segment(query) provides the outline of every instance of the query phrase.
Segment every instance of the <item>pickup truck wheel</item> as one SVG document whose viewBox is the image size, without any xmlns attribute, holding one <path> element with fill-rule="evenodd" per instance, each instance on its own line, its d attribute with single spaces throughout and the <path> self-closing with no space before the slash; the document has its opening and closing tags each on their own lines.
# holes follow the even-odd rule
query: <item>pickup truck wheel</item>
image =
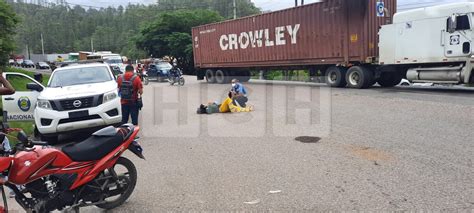
<svg viewBox="0 0 474 213">
<path fill-rule="evenodd" d="M 346 79 L 346 75 L 347 69 L 343 67 L 331 66 L 333 67 L 329 67 L 326 72 L 326 82 L 328 86 L 333 87 L 345 87 L 347 84 Z"/>
<path fill-rule="evenodd" d="M 216 83 L 215 72 L 213 70 L 209 69 L 207 70 L 206 71 L 205 75 L 207 83 Z"/>
<path fill-rule="evenodd" d="M 373 82 L 373 74 L 370 70 L 365 67 L 359 66 L 353 66 L 347 71 L 346 78 L 347 83 L 350 88 L 355 88 L 360 89 L 367 88 L 371 86 Z"/>
<path fill-rule="evenodd" d="M 221 84 L 222 84 L 226 83 L 227 79 L 227 72 L 226 72 L 222 70 L 217 70 L 215 73 L 215 78 L 214 76 L 216 83 Z"/>
<path fill-rule="evenodd" d="M 399 73 L 395 72 L 384 72 L 386 73 L 382 73 L 380 78 L 377 81 L 378 84 L 382 87 L 393 87 L 397 85 L 401 82 L 402 78 L 402 77 Z"/>
</svg>

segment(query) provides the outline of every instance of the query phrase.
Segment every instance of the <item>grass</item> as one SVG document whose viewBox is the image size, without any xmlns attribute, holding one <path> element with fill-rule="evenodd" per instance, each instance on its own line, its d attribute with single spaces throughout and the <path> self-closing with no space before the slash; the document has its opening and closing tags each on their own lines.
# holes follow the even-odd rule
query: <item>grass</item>
<svg viewBox="0 0 474 213">
<path fill-rule="evenodd" d="M 31 77 L 34 78 L 34 76 L 35 72 L 25 70 L 17 68 L 10 67 L 6 69 L 6 72 L 11 72 L 22 73 Z M 26 89 L 26 83 L 30 83 L 26 81 L 22 82 L 21 81 L 17 82 L 13 81 L 9 82 L 14 86 L 15 89 L 19 88 L 23 89 L 20 91 L 25 91 Z M 46 86 L 51 76 L 51 75 L 43 73 L 43 82 L 39 82 L 41 83 L 45 86 Z"/>
<path fill-rule="evenodd" d="M 34 122 L 32 121 L 10 121 L 8 122 L 11 128 L 20 128 L 24 130 L 27 135 L 33 135 L 34 131 Z M 28 91 L 26 88 L 26 84 L 31 82 L 27 80 L 27 79 L 15 77 L 8 79 L 14 88 L 18 91 Z M 6 72 L 11 72 L 22 73 L 34 78 L 34 76 L 35 72 L 23 70 L 24 69 L 12 68 L 8 68 L 7 67 Z M 43 74 L 43 80 L 42 84 L 46 86 L 47 82 L 49 81 L 50 75 L 48 74 Z M 9 137 L 11 144 L 14 145 L 17 141 L 15 133 L 11 135 L 15 137 Z M 3 105 L 0 98 L 0 104 L 2 107 L 0 110 L 1 111 L 3 112 Z M 1 115 L 0 117 L 3 122 L 3 118 Z"/>
<path fill-rule="evenodd" d="M 288 75 L 288 79 L 285 79 L 285 76 L 283 75 L 283 71 L 279 70 L 274 70 L 270 71 L 267 71 L 266 74 L 266 79 L 269 80 L 279 80 L 298 81 L 309 81 L 310 78 L 308 70 L 300 70 L 288 71 L 289 77 Z M 257 79 L 259 78 L 259 74 L 257 71 L 252 77 L 252 79 Z"/>
</svg>

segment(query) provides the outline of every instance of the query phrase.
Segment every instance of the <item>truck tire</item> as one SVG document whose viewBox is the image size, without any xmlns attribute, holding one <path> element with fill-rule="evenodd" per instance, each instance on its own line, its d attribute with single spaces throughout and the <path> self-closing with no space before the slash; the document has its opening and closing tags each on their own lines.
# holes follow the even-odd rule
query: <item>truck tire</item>
<svg viewBox="0 0 474 213">
<path fill-rule="evenodd" d="M 402 78 L 402 75 L 396 72 L 383 72 L 385 73 L 381 73 L 381 77 L 377 80 L 377 83 L 382 87 L 393 87 L 397 85 L 401 82 Z"/>
<path fill-rule="evenodd" d="M 227 72 L 226 72 L 222 70 L 218 70 L 215 72 L 215 76 L 214 76 L 216 83 L 221 84 L 227 83 L 227 80 L 228 76 Z"/>
<path fill-rule="evenodd" d="M 207 83 L 216 83 L 215 72 L 213 70 L 209 69 L 205 71 L 207 72 L 206 73 L 205 75 Z"/>
<path fill-rule="evenodd" d="M 346 79 L 348 87 L 353 88 L 359 89 L 368 88 L 373 85 L 373 74 L 368 68 L 361 66 L 353 66 L 347 71 L 346 75 Z"/>
<path fill-rule="evenodd" d="M 326 84 L 331 87 L 345 87 L 347 84 L 346 79 L 346 75 L 347 69 L 343 67 L 333 66 L 331 67 L 329 67 L 326 72 Z"/>
</svg>

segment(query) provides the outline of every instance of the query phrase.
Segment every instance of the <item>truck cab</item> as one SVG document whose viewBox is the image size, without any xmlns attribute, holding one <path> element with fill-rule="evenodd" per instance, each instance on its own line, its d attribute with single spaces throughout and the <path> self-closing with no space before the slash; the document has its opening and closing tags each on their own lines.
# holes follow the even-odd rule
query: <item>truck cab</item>
<svg viewBox="0 0 474 213">
<path fill-rule="evenodd" d="M 383 26 L 379 32 L 380 38 L 380 55 L 379 64 L 385 66 L 394 66 L 400 69 L 405 69 L 407 79 L 413 82 L 426 82 L 460 84 L 467 84 L 473 82 L 472 73 L 472 57 L 474 53 L 473 43 L 474 39 L 474 20 L 473 16 L 474 12 L 474 3 L 457 3 L 417 9 L 395 14 L 392 24 Z"/>
</svg>

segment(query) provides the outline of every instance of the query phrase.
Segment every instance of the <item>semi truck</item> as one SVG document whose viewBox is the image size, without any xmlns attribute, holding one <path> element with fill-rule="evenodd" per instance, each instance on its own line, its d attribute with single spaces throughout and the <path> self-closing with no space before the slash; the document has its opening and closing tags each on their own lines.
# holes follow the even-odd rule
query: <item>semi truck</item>
<svg viewBox="0 0 474 213">
<path fill-rule="evenodd" d="M 472 42 L 474 38 L 473 27 L 474 3 L 454 3 L 418 9 L 396 13 L 397 0 L 326 0 L 321 2 L 269 13 L 195 27 L 192 29 L 194 61 L 199 81 L 205 79 L 210 83 L 228 83 L 233 77 L 247 82 L 250 78 L 250 70 L 281 70 L 304 69 L 310 70 L 310 75 L 322 74 L 327 84 L 332 87 L 369 88 L 377 83 L 383 87 L 394 87 L 404 78 L 414 83 L 467 84 L 474 83 L 474 76 L 472 72 L 473 54 Z"/>
</svg>

